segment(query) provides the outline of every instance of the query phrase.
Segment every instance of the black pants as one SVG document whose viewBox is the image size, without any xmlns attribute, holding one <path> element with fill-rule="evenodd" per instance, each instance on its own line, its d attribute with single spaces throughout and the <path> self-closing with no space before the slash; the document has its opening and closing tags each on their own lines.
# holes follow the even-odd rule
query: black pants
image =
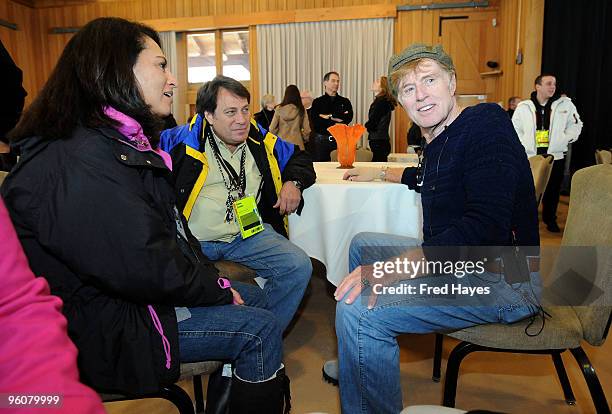
<svg viewBox="0 0 612 414">
<path fill-rule="evenodd" d="M 5 171 L 9 172 L 16 163 L 17 162 L 17 158 L 15 154 L 11 153 L 4 153 L 0 154 L 0 171 Z"/>
<path fill-rule="evenodd" d="M 557 208 L 560 196 L 560 190 L 564 175 L 564 171 L 565 159 L 560 159 L 553 162 L 552 172 L 542 199 L 542 219 L 544 223 L 548 223 L 556 221 Z"/>
<path fill-rule="evenodd" d="M 390 141 L 382 139 L 378 140 L 369 140 L 369 146 L 373 153 L 373 157 L 372 162 L 386 162 L 387 158 L 391 151 L 391 146 Z"/>
<path fill-rule="evenodd" d="M 337 149 L 337 145 L 335 139 L 329 135 L 313 134 L 310 139 L 306 146 L 306 150 L 311 154 L 313 161 L 318 162 L 327 161 L 331 161 L 330 155 L 331 151 Z"/>
</svg>

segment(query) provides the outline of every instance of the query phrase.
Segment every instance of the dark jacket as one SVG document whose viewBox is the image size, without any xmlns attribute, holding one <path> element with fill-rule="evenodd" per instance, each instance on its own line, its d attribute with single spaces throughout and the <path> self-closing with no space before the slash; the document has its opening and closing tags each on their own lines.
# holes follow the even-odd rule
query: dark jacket
<svg viewBox="0 0 612 414">
<path fill-rule="evenodd" d="M 13 61 L 8 52 L 0 40 L 0 74 L 5 83 L 3 98 L 3 108 L 0 112 L 0 142 L 8 143 L 6 136 L 10 130 L 14 128 L 20 118 L 24 105 L 27 93 L 22 86 L 23 77 L 22 72 Z M 12 148 L 10 153 L 0 153 L 0 171 L 9 171 L 16 164 L 17 155 Z"/>
<path fill-rule="evenodd" d="M 327 128 L 336 124 L 336 122 L 330 119 L 324 119 L 319 116 L 321 114 L 332 114 L 332 117 L 342 119 L 342 123 L 349 125 L 353 118 L 353 109 L 349 99 L 339 95 L 331 96 L 325 93 L 323 95 L 314 99 L 312 105 L 310 113 L 310 119 L 313 121 L 311 126 L 313 131 L 319 134 L 330 135 Z"/>
<path fill-rule="evenodd" d="M 288 143 L 262 128 L 252 119 L 247 145 L 262 176 L 263 185 L 257 208 L 264 222 L 269 223 L 280 234 L 287 236 L 286 217 L 279 214 L 278 209 L 273 208 L 284 182 L 298 180 L 305 189 L 314 184 L 316 177 L 310 156 L 296 145 Z M 211 133 L 210 126 L 201 115 L 196 114 L 190 124 L 163 131 L 161 135 L 160 147 L 172 155 L 178 206 L 188 220 L 199 194 L 205 184 L 208 170 L 208 158 L 206 152 L 206 137 Z M 296 213 L 301 213 L 303 205 L 303 198 Z"/>
<path fill-rule="evenodd" d="M 3 101 L 3 109 L 0 113 L 0 140 L 7 142 L 6 134 L 15 127 L 19 119 L 24 106 L 25 100 L 27 93 L 22 85 L 23 77 L 22 71 L 14 62 L 8 52 L 0 40 L 0 72 L 5 82 Z"/>
<path fill-rule="evenodd" d="M 274 116 L 275 112 L 274 110 L 267 110 L 267 109 L 263 107 L 261 111 L 254 114 L 253 117 L 257 123 L 263 127 L 264 129 L 269 130 L 270 123 L 271 123 Z"/>
<path fill-rule="evenodd" d="M 231 303 L 232 294 L 217 285 L 217 271 L 203 255 L 195 238 L 188 231 L 184 237 L 178 235 L 176 217 L 181 217 L 176 208 L 170 173 L 160 156 L 152 152 L 140 152 L 123 141 L 123 136 L 113 129 L 93 129 L 78 127 L 70 138 L 52 141 L 30 138 L 22 142 L 22 158 L 2 186 L 2 194 L 34 273 L 47 279 L 53 293 L 63 300 L 69 335 L 79 350 L 78 363 L 82 381 L 99 390 L 136 394 L 152 392 L 176 381 L 179 375 L 179 354 L 177 324 L 174 306 L 204 306 Z M 165 353 L 161 335 L 154 325 L 155 314 L 159 319 L 163 333 L 170 343 L 170 361 Z"/>
<path fill-rule="evenodd" d="M 412 123 L 412 124 L 408 131 L 407 136 L 407 142 L 408 146 L 415 145 L 420 147 L 423 143 L 423 139 L 420 127 L 413 122 Z"/>
<path fill-rule="evenodd" d="M 420 190 L 423 212 L 423 246 L 512 246 L 512 231 L 516 232 L 516 244 L 523 246 L 539 246 L 538 213 L 533 179 L 526 154 L 505 112 L 497 104 L 481 104 L 464 109 L 458 117 L 424 149 L 423 172 L 423 182 Z M 401 181 L 411 188 L 416 188 L 416 168 L 406 168 Z"/>
<path fill-rule="evenodd" d="M 368 132 L 368 140 L 383 140 L 390 141 L 389 131 L 389 127 L 391 119 L 391 114 L 396 107 L 386 98 L 382 96 L 377 96 L 369 108 L 368 119 L 364 126 L 365 126 Z"/>
</svg>

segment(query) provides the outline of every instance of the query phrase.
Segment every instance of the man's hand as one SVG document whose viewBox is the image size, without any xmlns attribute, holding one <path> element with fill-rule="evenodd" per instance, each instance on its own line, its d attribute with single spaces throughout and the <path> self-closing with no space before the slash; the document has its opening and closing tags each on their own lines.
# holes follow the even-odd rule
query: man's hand
<svg viewBox="0 0 612 414">
<path fill-rule="evenodd" d="M 343 121 L 342 119 L 334 117 L 330 117 L 331 120 L 338 123 L 342 123 Z"/>
<path fill-rule="evenodd" d="M 330 119 L 332 118 L 332 114 L 319 114 L 319 117 L 325 119 Z"/>
<path fill-rule="evenodd" d="M 294 213 L 297 209 L 300 203 L 301 199 L 301 194 L 300 190 L 296 187 L 294 183 L 290 181 L 286 181 L 283 185 L 279 194 L 278 199 L 276 203 L 272 208 L 279 208 L 279 212 L 281 215 Z"/>
<path fill-rule="evenodd" d="M 244 305 L 244 300 L 242 299 L 240 294 L 235 289 L 231 288 L 229 289 L 231 290 L 233 297 L 233 304 L 238 305 Z"/>
<path fill-rule="evenodd" d="M 334 292 L 334 296 L 337 301 L 343 300 L 347 304 L 352 304 L 360 296 L 363 289 L 366 285 L 371 285 L 370 278 L 362 279 L 362 271 L 365 272 L 363 276 L 372 274 L 372 266 L 359 266 L 346 276 Z M 368 308 L 370 309 L 375 306 L 377 300 L 377 296 L 372 290 L 368 299 Z"/>
<path fill-rule="evenodd" d="M 381 169 L 376 167 L 358 167 L 346 171 L 343 177 L 344 180 L 365 182 L 373 180 L 379 178 L 381 173 Z"/>
</svg>

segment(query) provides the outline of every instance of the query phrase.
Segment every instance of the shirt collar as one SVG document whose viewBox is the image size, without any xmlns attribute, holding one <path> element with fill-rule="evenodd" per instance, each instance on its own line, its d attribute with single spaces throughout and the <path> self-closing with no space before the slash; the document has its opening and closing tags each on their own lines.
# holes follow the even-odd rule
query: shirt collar
<svg viewBox="0 0 612 414">
<path fill-rule="evenodd" d="M 233 155 L 234 154 L 241 150 L 243 147 L 247 145 L 246 140 L 242 143 L 236 146 L 236 150 L 232 153 L 229 149 L 225 142 L 220 139 L 216 134 L 211 124 L 211 132 L 214 140 L 219 148 L 223 148 L 228 152 Z"/>
</svg>

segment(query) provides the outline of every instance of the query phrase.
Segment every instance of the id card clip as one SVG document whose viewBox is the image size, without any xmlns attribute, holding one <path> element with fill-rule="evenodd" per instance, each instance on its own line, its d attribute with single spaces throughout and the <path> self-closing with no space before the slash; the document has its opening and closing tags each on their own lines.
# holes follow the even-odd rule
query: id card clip
<svg viewBox="0 0 612 414">
<path fill-rule="evenodd" d="M 236 219 L 239 226 L 242 238 L 245 239 L 264 230 L 263 222 L 257 208 L 257 204 L 254 196 L 252 194 L 234 202 L 233 206 Z"/>
</svg>

